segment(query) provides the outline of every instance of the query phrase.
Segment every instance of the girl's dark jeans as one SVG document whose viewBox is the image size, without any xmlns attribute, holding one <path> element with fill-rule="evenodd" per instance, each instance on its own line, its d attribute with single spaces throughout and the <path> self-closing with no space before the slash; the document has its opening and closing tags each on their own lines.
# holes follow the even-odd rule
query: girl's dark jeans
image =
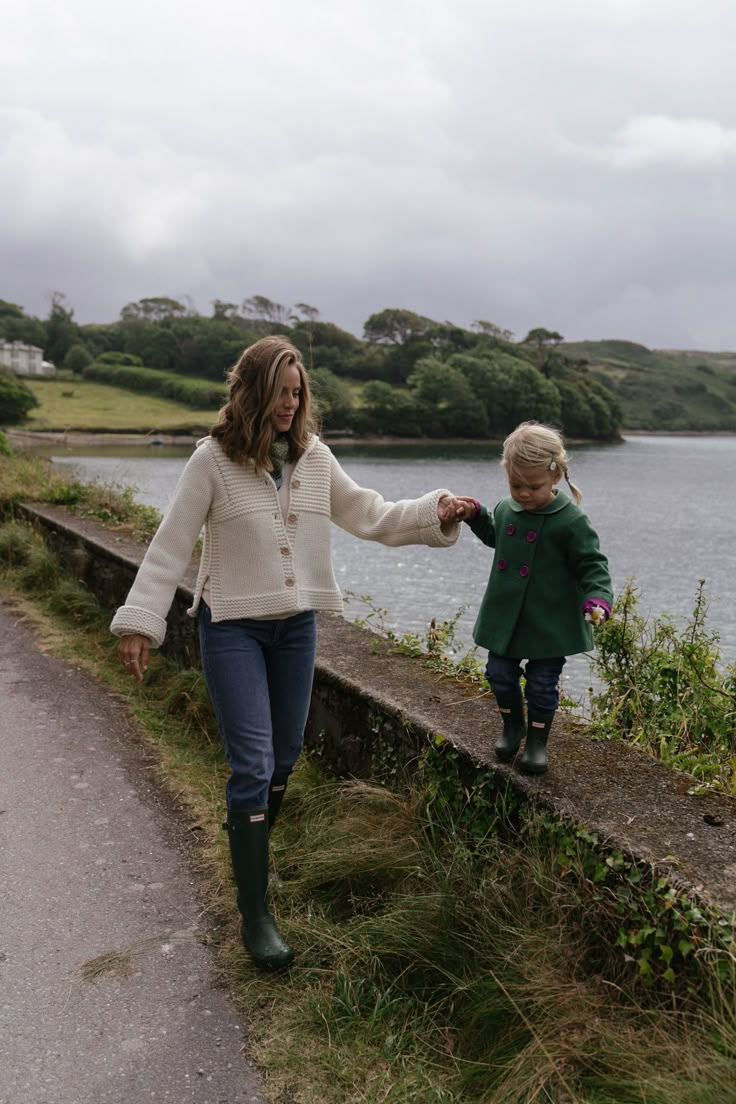
<svg viewBox="0 0 736 1104">
<path fill-rule="evenodd" d="M 559 703 L 559 680 L 562 669 L 566 661 L 565 657 L 559 657 L 527 660 L 523 671 L 521 659 L 499 656 L 493 653 L 489 653 L 486 669 L 486 677 L 500 703 L 516 698 L 519 692 L 520 680 L 523 673 L 526 679 L 525 693 L 528 706 L 532 711 L 544 714 L 555 713 Z"/>
</svg>

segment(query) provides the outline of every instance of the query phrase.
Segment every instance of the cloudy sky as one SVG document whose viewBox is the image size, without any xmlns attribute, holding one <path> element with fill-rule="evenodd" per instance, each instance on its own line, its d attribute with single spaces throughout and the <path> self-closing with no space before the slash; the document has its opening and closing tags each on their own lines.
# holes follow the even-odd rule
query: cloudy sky
<svg viewBox="0 0 736 1104">
<path fill-rule="evenodd" d="M 114 320 L 125 303 L 149 295 L 187 296 L 203 314 L 214 298 L 237 302 L 257 293 L 288 305 L 302 300 L 358 335 L 368 314 L 393 305 L 464 325 L 485 318 L 522 335 L 534 325 L 557 329 L 569 339 L 622 337 L 659 347 L 736 348 L 736 4 L 731 0 L 308 0 L 193 0 L 4 0 L 0 58 L 0 296 L 45 316 L 52 290 L 64 291 L 80 322 Z"/>
</svg>

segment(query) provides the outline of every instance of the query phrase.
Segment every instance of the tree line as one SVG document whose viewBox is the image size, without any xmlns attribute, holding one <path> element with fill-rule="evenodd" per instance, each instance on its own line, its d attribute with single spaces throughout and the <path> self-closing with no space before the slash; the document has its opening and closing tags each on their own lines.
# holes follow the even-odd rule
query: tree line
<svg viewBox="0 0 736 1104">
<path fill-rule="evenodd" d="M 253 296 L 238 304 L 214 300 L 210 316 L 199 314 L 191 305 L 168 297 L 149 297 L 125 305 L 115 323 L 78 325 L 63 295 L 54 293 L 47 319 L 32 318 L 17 304 L 0 300 L 0 338 L 37 344 L 55 365 L 100 380 L 122 383 L 121 366 L 128 368 L 127 385 L 177 397 L 194 406 L 202 406 L 202 381 L 212 382 L 207 395 L 224 396 L 223 378 L 245 346 L 267 333 L 285 333 L 301 351 L 310 373 L 323 422 L 329 430 L 414 437 L 450 436 L 474 439 L 505 434 L 521 420 L 533 418 L 560 426 L 568 436 L 602 439 L 616 438 L 621 424 L 621 410 L 614 393 L 590 373 L 585 360 L 564 354 L 560 333 L 538 326 L 517 342 L 511 332 L 487 320 L 478 320 L 468 328 L 434 320 L 406 309 L 390 308 L 373 314 L 365 321 L 362 339 L 322 318 L 318 309 L 304 302 L 287 307 L 263 296 Z"/>
</svg>

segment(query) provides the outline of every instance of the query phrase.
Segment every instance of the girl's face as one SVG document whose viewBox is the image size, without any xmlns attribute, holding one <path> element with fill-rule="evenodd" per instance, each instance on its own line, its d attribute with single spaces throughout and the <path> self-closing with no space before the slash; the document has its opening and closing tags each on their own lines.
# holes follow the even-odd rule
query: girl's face
<svg viewBox="0 0 736 1104">
<path fill-rule="evenodd" d="M 559 481 L 561 477 L 561 470 L 550 471 L 543 465 L 530 467 L 508 468 L 507 473 L 510 493 L 515 502 L 527 510 L 532 511 L 542 508 L 549 504 L 554 498 L 553 488 Z"/>
<path fill-rule="evenodd" d="M 281 389 L 270 416 L 272 425 L 277 433 L 287 433 L 291 427 L 294 417 L 299 407 L 301 392 L 301 375 L 297 366 L 292 363 L 283 372 Z"/>
</svg>

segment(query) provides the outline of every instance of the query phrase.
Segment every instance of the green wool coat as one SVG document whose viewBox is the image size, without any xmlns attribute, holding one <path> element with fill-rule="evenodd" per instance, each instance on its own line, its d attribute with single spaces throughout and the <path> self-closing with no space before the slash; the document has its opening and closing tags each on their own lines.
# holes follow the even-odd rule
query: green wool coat
<svg viewBox="0 0 736 1104">
<path fill-rule="evenodd" d="M 527 511 L 510 497 L 503 499 L 491 512 L 485 506 L 468 526 L 482 542 L 496 549 L 490 575 L 474 629 L 474 638 L 477 644 L 501 656 L 523 659 L 567 656 L 593 649 L 593 634 L 590 624 L 585 621 L 582 606 L 589 597 L 612 602 L 612 590 L 607 560 L 600 550 L 598 537 L 584 512 L 563 492 L 557 491 L 552 502 L 537 511 Z"/>
</svg>

